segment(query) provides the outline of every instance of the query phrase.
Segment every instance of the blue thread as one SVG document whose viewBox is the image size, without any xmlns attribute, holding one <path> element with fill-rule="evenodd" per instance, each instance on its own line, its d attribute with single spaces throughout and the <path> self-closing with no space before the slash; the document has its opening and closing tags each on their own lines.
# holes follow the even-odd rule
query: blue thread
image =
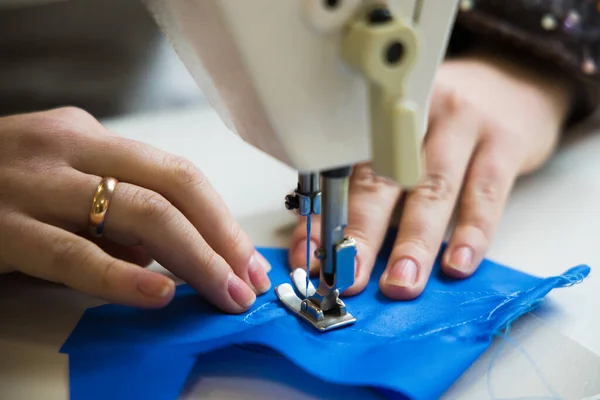
<svg viewBox="0 0 600 400">
<path fill-rule="evenodd" d="M 561 398 L 552 388 L 536 364 L 526 351 L 522 348 L 518 342 L 509 337 L 508 337 L 512 323 L 523 315 L 535 309 L 539 304 L 543 302 L 543 299 L 538 299 L 526 305 L 521 311 L 514 314 L 504 325 L 505 326 L 503 334 L 499 334 L 500 329 L 494 333 L 494 336 L 498 336 L 503 340 L 493 354 L 488 367 L 488 372 L 486 376 L 486 383 L 489 394 L 492 400 L 532 400 L 536 399 L 545 400 L 561 400 Z M 494 396 L 490 379 L 493 366 L 506 342 L 510 342 L 529 362 L 533 368 L 541 382 L 551 395 L 553 397 L 531 397 L 509 398 L 498 398 Z M 568 277 L 567 281 L 572 281 Z"/>
<path fill-rule="evenodd" d="M 311 214 L 309 213 L 307 217 L 307 228 L 306 251 L 306 266 L 307 270 L 306 279 L 305 298 L 308 298 L 308 293 L 310 278 L 310 260 L 311 256 L 310 252 L 311 236 Z"/>
</svg>

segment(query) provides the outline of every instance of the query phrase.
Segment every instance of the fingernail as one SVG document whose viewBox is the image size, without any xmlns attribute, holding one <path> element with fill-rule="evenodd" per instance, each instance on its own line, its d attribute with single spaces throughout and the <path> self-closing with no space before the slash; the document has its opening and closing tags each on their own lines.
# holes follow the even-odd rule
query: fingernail
<svg viewBox="0 0 600 400">
<path fill-rule="evenodd" d="M 269 279 L 265 270 L 265 267 L 257 255 L 256 252 L 251 258 L 250 262 L 248 266 L 248 273 L 252 284 L 255 288 L 258 294 L 264 293 L 270 289 L 271 283 Z"/>
<path fill-rule="evenodd" d="M 152 273 L 143 273 L 138 277 L 137 282 L 137 287 L 139 291 L 150 297 L 156 297 L 163 298 L 169 296 L 173 290 L 175 285 L 173 281 L 160 275 Z"/>
<path fill-rule="evenodd" d="M 247 284 L 236 275 L 232 272 L 230 272 L 228 283 L 228 292 L 232 299 L 239 305 L 244 309 L 249 308 L 255 302 L 256 298 L 255 294 Z"/>
<path fill-rule="evenodd" d="M 389 271 L 386 278 L 386 283 L 393 286 L 410 287 L 416 283 L 418 268 L 415 262 L 408 258 L 403 258 L 396 263 Z"/>
<path fill-rule="evenodd" d="M 448 264 L 452 268 L 464 272 L 470 271 L 473 257 L 473 253 L 471 249 L 467 246 L 460 246 L 453 251 Z"/>
<path fill-rule="evenodd" d="M 270 272 L 272 268 L 270 264 L 264 257 L 260 252 L 256 251 L 255 254 L 262 266 L 266 272 Z"/>
</svg>

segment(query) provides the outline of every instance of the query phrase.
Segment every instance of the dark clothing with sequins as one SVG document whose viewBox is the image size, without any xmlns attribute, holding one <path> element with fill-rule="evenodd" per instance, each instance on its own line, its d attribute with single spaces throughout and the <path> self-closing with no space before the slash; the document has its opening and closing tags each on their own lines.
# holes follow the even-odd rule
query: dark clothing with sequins
<svg viewBox="0 0 600 400">
<path fill-rule="evenodd" d="M 459 4 L 459 10 L 449 49 L 449 55 L 459 54 L 475 44 L 491 46 L 508 55 L 512 55 L 541 69 L 555 69 L 574 82 L 577 98 L 571 121 L 576 122 L 590 115 L 597 105 L 600 94 L 600 1 L 582 0 L 461 0 Z"/>
</svg>

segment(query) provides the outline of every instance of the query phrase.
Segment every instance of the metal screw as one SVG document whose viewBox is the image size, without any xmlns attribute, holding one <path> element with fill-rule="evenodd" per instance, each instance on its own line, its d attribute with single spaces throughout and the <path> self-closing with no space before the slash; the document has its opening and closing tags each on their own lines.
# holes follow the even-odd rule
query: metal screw
<svg viewBox="0 0 600 400">
<path fill-rule="evenodd" d="M 385 8 L 376 8 L 369 12 L 367 17 L 369 23 L 373 25 L 386 23 L 394 19 L 393 18 L 389 10 Z"/>
<path fill-rule="evenodd" d="M 287 195 L 285 199 L 285 205 L 286 209 L 291 210 L 298 209 L 300 205 L 299 204 L 299 200 L 297 196 L 295 195 Z"/>
<path fill-rule="evenodd" d="M 323 247 L 320 247 L 316 249 L 314 253 L 316 259 L 321 260 L 323 260 L 324 259 L 326 255 L 325 251 Z"/>
<path fill-rule="evenodd" d="M 340 6 L 341 0 L 326 0 L 324 1 L 326 8 L 333 9 L 334 9 Z"/>
</svg>

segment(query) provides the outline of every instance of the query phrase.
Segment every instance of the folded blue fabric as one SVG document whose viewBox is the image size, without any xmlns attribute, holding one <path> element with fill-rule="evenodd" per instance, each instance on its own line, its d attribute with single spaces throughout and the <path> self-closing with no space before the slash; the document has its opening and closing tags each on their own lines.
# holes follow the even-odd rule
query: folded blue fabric
<svg viewBox="0 0 600 400">
<path fill-rule="evenodd" d="M 115 305 L 105 305 L 87 310 L 60 352 L 69 353 L 71 399 L 177 399 L 194 365 L 215 350 L 242 344 L 261 345 L 274 350 L 305 371 L 326 382 L 376 389 L 390 398 L 432 399 L 440 397 L 488 347 L 494 334 L 519 316 L 537 306 L 542 298 L 554 288 L 570 286 L 583 280 L 590 272 L 589 266 L 576 266 L 562 275 L 543 279 L 531 276 L 485 260 L 471 278 L 464 280 L 449 279 L 441 273 L 438 262 L 423 294 L 413 301 L 399 302 L 388 300 L 378 291 L 378 280 L 388 258 L 392 243 L 389 237 L 379 258 L 369 285 L 361 295 L 345 299 L 348 308 L 358 320 L 353 326 L 320 334 L 292 315 L 280 304 L 273 290 L 258 298 L 251 310 L 241 315 L 225 315 L 203 300 L 187 285 L 179 286 L 172 304 L 161 310 L 143 310 Z M 261 252 L 273 266 L 270 276 L 274 285 L 289 281 L 286 250 L 262 248 Z M 275 368 L 273 363 L 257 363 L 255 368 Z M 236 363 L 235 352 L 224 352 L 231 355 L 232 366 Z"/>
</svg>

